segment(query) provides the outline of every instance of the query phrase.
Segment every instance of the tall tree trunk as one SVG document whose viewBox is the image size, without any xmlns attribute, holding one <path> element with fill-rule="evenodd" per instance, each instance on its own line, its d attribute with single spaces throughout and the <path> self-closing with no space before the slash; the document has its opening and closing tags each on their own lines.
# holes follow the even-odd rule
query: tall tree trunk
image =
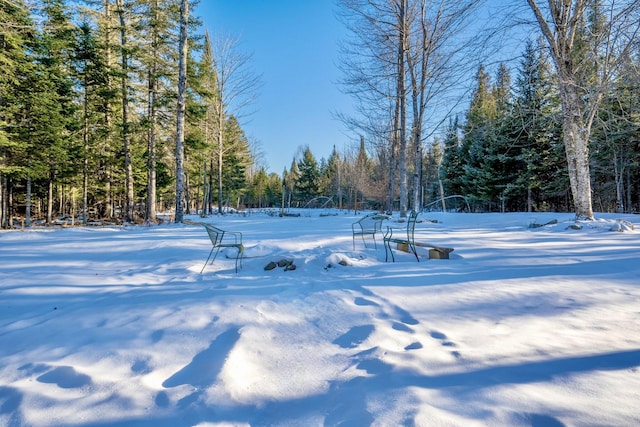
<svg viewBox="0 0 640 427">
<path fill-rule="evenodd" d="M 157 179 L 156 166 L 156 151 L 157 121 L 156 98 L 158 90 L 157 74 L 158 62 L 158 48 L 159 36 L 157 26 L 158 0 L 154 0 L 152 7 L 151 18 L 153 22 L 152 29 L 152 63 L 149 70 L 148 87 L 148 112 L 149 126 L 148 137 L 147 180 L 146 221 L 152 223 L 156 223 L 156 183 Z"/>
<path fill-rule="evenodd" d="M 147 187 L 146 216 L 146 220 L 151 223 L 155 223 L 157 215 L 156 208 L 156 188 L 157 184 L 156 157 L 157 115 L 155 106 L 156 102 L 157 85 L 157 81 L 155 77 L 156 70 L 152 69 L 150 73 L 154 77 L 150 77 L 149 86 L 149 105 L 148 110 L 149 124 L 148 139 L 147 180 L 148 178 Z"/>
<path fill-rule="evenodd" d="M 563 135 L 569 177 L 576 218 L 593 219 L 593 215 L 589 158 L 589 140 L 593 119 L 602 94 L 597 91 L 589 95 L 588 108 L 580 91 L 574 61 L 576 35 L 583 20 L 588 0 L 576 0 L 572 2 L 549 2 L 550 18 L 546 18 L 535 0 L 527 0 L 536 18 L 550 49 L 552 59 L 558 75 L 558 85 L 561 96 Z"/>
<path fill-rule="evenodd" d="M 46 221 L 48 225 L 52 224 L 53 212 L 53 177 L 49 176 L 48 183 L 48 187 L 47 208 L 47 212 Z"/>
<path fill-rule="evenodd" d="M 218 116 L 218 138 L 217 136 L 218 143 L 217 162 L 217 166 L 218 200 L 218 210 L 219 214 L 223 214 L 223 187 L 222 183 L 223 173 L 223 129 L 224 123 L 221 110 Z"/>
<path fill-rule="evenodd" d="M 398 131 L 400 111 L 400 106 L 398 100 L 396 99 L 394 111 L 394 116 L 392 120 L 392 131 L 390 134 L 388 164 L 389 171 L 388 172 L 389 179 L 388 186 L 387 205 L 386 210 L 387 214 L 391 214 L 393 210 L 395 195 L 395 185 L 396 175 L 398 144 Z"/>
<path fill-rule="evenodd" d="M 7 208 L 6 203 L 6 197 L 7 177 L 0 173 L 0 228 L 7 228 L 6 219 Z"/>
<path fill-rule="evenodd" d="M 191 197 L 190 179 L 189 174 L 185 174 L 184 187 L 184 197 L 185 201 L 184 208 L 185 214 L 190 215 L 191 213 L 192 202 Z M 185 153 L 184 159 L 184 163 L 189 163 L 187 155 Z"/>
<path fill-rule="evenodd" d="M 397 60 L 397 99 L 399 104 L 398 143 L 399 188 L 400 194 L 400 217 L 407 217 L 408 199 L 407 162 L 406 114 L 407 110 L 406 103 L 407 96 L 406 83 L 406 59 L 405 55 L 407 50 L 407 20 L 406 16 L 407 10 L 407 0 L 399 0 L 398 21 L 399 32 Z"/>
<path fill-rule="evenodd" d="M 413 50 L 409 46 L 406 57 L 410 76 L 412 96 L 412 103 L 413 117 L 411 139 L 411 143 L 414 148 L 415 157 L 414 162 L 413 203 L 414 210 L 419 211 L 422 207 L 422 163 L 423 159 L 422 146 L 422 138 L 424 114 L 426 106 L 425 97 L 429 58 L 432 53 L 429 41 L 429 24 L 427 18 L 427 6 L 425 0 L 421 0 L 420 5 L 420 38 Z M 412 56 L 415 52 L 415 58 Z"/>
<path fill-rule="evenodd" d="M 215 166 L 213 158 L 213 153 L 211 156 L 209 167 L 209 201 L 207 209 L 208 209 L 208 214 L 214 213 L 213 212 L 214 207 L 213 203 L 214 181 L 214 166 Z"/>
<path fill-rule="evenodd" d="M 593 219 L 591 184 L 589 160 L 589 140 L 591 127 L 584 123 L 581 105 L 582 100 L 574 83 L 561 82 L 561 91 L 563 118 L 563 135 L 570 182 L 576 214 L 577 218 Z"/>
<path fill-rule="evenodd" d="M 614 175 L 616 190 L 616 209 L 618 213 L 624 213 L 626 204 L 625 205 L 624 192 L 624 173 L 625 169 L 624 162 L 622 154 L 618 155 L 618 150 L 614 149 L 613 157 L 614 167 Z"/>
<path fill-rule="evenodd" d="M 28 175 L 27 180 L 26 196 L 25 217 L 25 225 L 26 227 L 30 227 L 31 223 L 31 205 L 32 187 L 32 183 L 30 175 L 29 177 Z"/>
<path fill-rule="evenodd" d="M 112 68 L 111 41 L 111 0 L 104 0 L 104 16 L 106 24 L 104 30 L 105 60 L 108 68 Z M 105 193 L 104 208 L 103 214 L 107 218 L 113 218 L 113 199 L 111 191 L 111 181 L 112 177 L 111 170 L 112 165 L 107 162 L 105 174 L 105 185 L 104 189 Z M 109 152 L 111 145 L 112 135 L 111 126 L 112 122 L 111 111 L 111 104 L 108 98 L 104 104 L 104 118 L 107 131 L 105 151 Z M 112 88 L 111 76 L 107 72 L 106 81 L 106 87 L 110 89 Z"/>
<path fill-rule="evenodd" d="M 88 207 L 88 172 L 89 163 L 88 158 L 89 154 L 88 139 L 89 128 L 88 113 L 88 82 L 85 74 L 83 107 L 83 146 L 84 150 L 83 157 L 83 174 L 82 197 L 82 224 L 87 225 Z"/>
<path fill-rule="evenodd" d="M 13 189 L 14 185 L 12 180 L 6 180 L 5 183 L 6 211 L 5 215 L 6 227 L 4 228 L 13 229 L 13 215 L 14 211 L 13 202 Z"/>
<path fill-rule="evenodd" d="M 206 211 L 208 203 L 209 192 L 209 188 L 207 174 L 207 163 L 205 160 L 203 163 L 203 195 L 202 204 L 201 217 L 205 217 L 206 215 Z"/>
<path fill-rule="evenodd" d="M 417 212 L 421 211 L 422 203 L 422 163 L 423 159 L 422 146 L 417 138 L 414 143 L 415 151 L 414 166 L 413 197 L 413 209 Z"/>
<path fill-rule="evenodd" d="M 128 60 L 125 12 L 123 0 L 116 0 L 118 10 L 117 11 L 119 17 L 120 27 L 121 61 L 121 71 L 122 75 L 121 80 L 122 114 L 122 138 L 126 181 L 125 189 L 126 193 L 124 219 L 125 222 L 132 222 L 134 218 L 134 192 L 133 169 L 131 155 L 130 128 L 129 117 L 128 80 Z"/>
<path fill-rule="evenodd" d="M 189 2 L 188 0 L 181 0 L 180 17 L 179 67 L 178 84 L 177 118 L 176 133 L 176 190 L 175 223 L 182 223 L 184 214 L 184 196 L 185 188 L 184 163 L 185 114 L 186 112 L 187 57 Z"/>
</svg>

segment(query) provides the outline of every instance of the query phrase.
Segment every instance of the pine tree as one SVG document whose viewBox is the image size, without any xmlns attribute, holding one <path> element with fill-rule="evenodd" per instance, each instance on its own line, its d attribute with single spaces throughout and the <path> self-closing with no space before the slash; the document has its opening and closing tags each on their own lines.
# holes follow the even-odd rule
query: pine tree
<svg viewBox="0 0 640 427">
<path fill-rule="evenodd" d="M 479 202 L 482 206 L 477 207 L 486 208 L 491 202 L 494 196 L 491 180 L 491 172 L 487 166 L 487 162 L 491 160 L 489 154 L 490 147 L 496 143 L 496 130 L 495 126 L 496 114 L 496 104 L 489 75 L 483 65 L 478 70 L 476 77 L 476 88 L 473 94 L 464 128 L 464 135 L 462 143 L 460 156 L 462 161 L 464 172 L 462 176 L 462 193 L 475 202 Z"/>
<path fill-rule="evenodd" d="M 495 141 L 488 149 L 485 161 L 485 169 L 489 172 L 491 179 L 489 186 L 493 187 L 491 193 L 491 198 L 499 202 L 501 211 L 517 209 L 513 203 L 513 199 L 517 199 L 519 187 L 516 182 L 521 172 L 521 166 L 518 147 L 514 142 L 514 136 L 511 118 L 513 110 L 513 99 L 511 91 L 511 76 L 505 65 L 500 64 L 493 91 L 493 96 L 496 102 Z"/>
<path fill-rule="evenodd" d="M 106 69 L 105 82 L 97 89 L 99 98 L 97 108 L 102 114 L 101 120 L 97 125 L 97 130 L 99 137 L 92 153 L 96 161 L 95 177 L 99 184 L 93 195 L 97 214 L 106 218 L 112 218 L 116 211 L 116 199 L 123 199 L 115 192 L 120 190 L 119 184 L 124 178 L 122 163 L 119 157 L 122 152 L 122 129 L 118 117 L 121 112 L 117 105 L 121 105 L 120 66 L 117 56 L 120 46 L 119 16 L 116 12 L 117 8 L 112 5 L 113 0 L 99 0 L 103 7 L 88 11 L 96 30 L 99 41 L 101 61 Z"/>
<path fill-rule="evenodd" d="M 247 172 L 248 168 L 252 162 L 248 141 L 245 134 L 235 116 L 231 116 L 225 123 L 225 129 L 224 133 L 225 137 L 224 148 L 225 155 L 222 167 L 222 187 L 226 195 L 225 200 L 238 200 L 247 187 Z"/>
<path fill-rule="evenodd" d="M 298 167 L 299 173 L 297 183 L 298 194 L 302 202 L 305 203 L 313 198 L 318 196 L 318 186 L 319 172 L 318 165 L 309 147 L 305 146 L 302 157 L 298 163 Z"/>
<path fill-rule="evenodd" d="M 539 45 L 529 41 L 525 48 L 514 87 L 516 96 L 511 120 L 514 146 L 519 151 L 520 171 L 515 181 L 526 203 L 522 208 L 527 211 L 546 209 L 553 198 L 558 196 L 558 192 L 565 192 L 568 187 L 568 179 L 561 154 L 562 150 L 559 110 L 559 102 L 551 81 L 548 63 Z"/>
<path fill-rule="evenodd" d="M 266 190 L 267 206 L 271 207 L 280 206 L 282 205 L 283 191 L 283 180 L 279 175 L 275 173 L 268 174 L 268 180 Z"/>
<path fill-rule="evenodd" d="M 421 161 L 422 167 L 421 175 L 423 176 L 425 185 L 421 186 L 420 191 L 420 205 L 423 209 L 428 204 L 440 197 L 439 169 L 443 159 L 443 148 L 442 143 L 439 138 L 435 138 L 432 144 L 429 145 Z"/>
<path fill-rule="evenodd" d="M 622 72 L 603 101 L 602 109 L 594 124 L 592 152 L 593 165 L 592 170 L 594 176 L 593 180 L 594 196 L 605 209 L 620 212 L 635 212 L 640 204 L 638 178 L 640 154 L 640 95 L 637 89 L 640 85 L 640 74 L 638 70 L 638 59 L 629 57 L 622 68 Z"/>
<path fill-rule="evenodd" d="M 464 173 L 463 162 L 461 158 L 461 152 L 462 148 L 459 133 L 460 126 L 458 122 L 458 116 L 451 118 L 447 127 L 443 144 L 444 148 L 443 158 L 440 167 L 438 176 L 441 181 L 445 195 L 463 195 L 463 175 Z"/>
<path fill-rule="evenodd" d="M 283 179 L 285 187 L 286 193 L 286 207 L 291 207 L 291 203 L 297 198 L 297 191 L 298 181 L 300 173 L 296 159 L 294 157 L 291 166 L 288 172 L 285 168 L 283 175 Z"/>
<path fill-rule="evenodd" d="M 321 168 L 322 172 L 322 177 L 321 181 L 323 184 L 320 189 L 320 193 L 333 197 L 337 207 L 342 210 L 343 200 L 343 182 L 342 170 L 343 166 L 341 157 L 334 146 L 332 152 L 327 161 L 325 166 Z"/>
<path fill-rule="evenodd" d="M 104 49 L 95 32 L 88 22 L 84 22 L 79 25 L 74 56 L 74 73 L 80 89 L 81 111 L 82 140 L 83 144 L 82 151 L 82 222 L 86 223 L 88 216 L 88 209 L 90 186 L 90 179 L 94 184 L 94 188 L 97 188 L 96 173 L 100 143 L 103 138 L 103 131 L 105 127 L 103 106 L 108 93 L 106 89 L 109 81 L 109 70 L 103 56 Z"/>
<path fill-rule="evenodd" d="M 54 184 L 74 173 L 75 164 L 71 161 L 78 156 L 80 148 L 77 140 L 72 138 L 78 125 L 75 121 L 76 106 L 74 102 L 73 82 L 71 76 L 70 64 L 72 64 L 75 32 L 70 13 L 62 0 L 42 0 L 43 22 L 36 49 L 36 79 L 32 82 L 33 86 L 32 93 L 38 95 L 33 98 L 31 108 L 31 118 L 34 128 L 34 132 L 32 142 L 35 155 L 32 159 L 46 176 L 48 193 L 47 214 L 47 222 L 51 223 L 53 214 Z"/>
<path fill-rule="evenodd" d="M 24 110 L 32 105 L 33 99 L 30 83 L 35 79 L 35 70 L 27 51 L 33 51 L 35 44 L 34 35 L 36 34 L 30 14 L 22 0 L 9 2 L 0 2 L 0 22 L 4 23 L 0 39 L 0 66 L 2 70 L 0 74 L 0 228 L 10 228 L 12 224 L 12 207 L 9 203 L 12 199 L 13 183 L 23 179 L 30 180 L 33 175 L 28 164 L 28 146 L 30 139 L 29 129 L 24 126 L 27 118 Z"/>
<path fill-rule="evenodd" d="M 268 189 L 269 178 L 265 169 L 262 166 L 254 176 L 251 185 L 252 189 L 251 194 L 251 205 L 260 208 L 267 207 L 271 205 L 272 200 L 270 199 L 269 188 Z"/>
</svg>

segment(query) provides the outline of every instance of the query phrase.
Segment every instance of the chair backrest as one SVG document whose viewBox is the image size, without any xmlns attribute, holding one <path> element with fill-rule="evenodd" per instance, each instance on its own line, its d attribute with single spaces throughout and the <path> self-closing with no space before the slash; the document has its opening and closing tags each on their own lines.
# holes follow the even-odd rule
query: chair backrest
<svg viewBox="0 0 640 427">
<path fill-rule="evenodd" d="M 373 232 L 381 231 L 382 227 L 382 223 L 383 219 L 375 213 L 366 216 L 357 221 L 363 231 L 375 231 Z"/>
<path fill-rule="evenodd" d="M 209 236 L 214 247 L 220 244 L 222 240 L 224 233 L 224 231 L 214 226 L 207 224 L 202 224 L 205 228 Z"/>
<path fill-rule="evenodd" d="M 418 213 L 416 211 L 412 210 L 411 210 L 409 216 L 407 220 L 407 240 L 411 242 L 414 242 L 415 227 L 417 220 Z"/>
</svg>

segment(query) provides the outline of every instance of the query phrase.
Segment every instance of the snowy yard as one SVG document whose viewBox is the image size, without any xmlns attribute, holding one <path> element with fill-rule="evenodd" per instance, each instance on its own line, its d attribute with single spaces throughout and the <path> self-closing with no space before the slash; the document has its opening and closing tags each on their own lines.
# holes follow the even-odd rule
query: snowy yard
<svg viewBox="0 0 640 427">
<path fill-rule="evenodd" d="M 350 225 L 363 215 L 344 212 L 302 211 L 299 217 L 278 217 L 259 213 L 188 219 L 243 233 L 247 252 L 240 272 L 234 273 L 234 260 L 221 255 L 199 275 L 211 245 L 203 227 L 194 225 L 64 228 L 0 232 L 0 425 L 5 426 L 461 426 L 640 426 L 640 216 L 604 214 L 574 230 L 573 214 L 422 214 L 416 231 L 421 240 L 455 248 L 449 260 L 423 259 L 418 263 L 411 254 L 396 253 L 396 263 L 386 263 L 381 235 L 376 249 L 357 240 L 354 252 Z M 293 258 L 296 270 L 263 270 L 267 262 Z M 618 218 L 634 224 L 635 231 L 615 232 Z M 394 219 L 385 221 L 384 226 L 403 227 Z"/>
</svg>

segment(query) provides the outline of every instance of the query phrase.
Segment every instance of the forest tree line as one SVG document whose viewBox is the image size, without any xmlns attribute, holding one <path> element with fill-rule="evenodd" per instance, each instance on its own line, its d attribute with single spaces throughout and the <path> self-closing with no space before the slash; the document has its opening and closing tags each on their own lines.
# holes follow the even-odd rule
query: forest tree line
<svg viewBox="0 0 640 427">
<path fill-rule="evenodd" d="M 401 215 L 439 197 L 458 194 L 467 198 L 473 211 L 503 210 L 559 210 L 575 212 L 577 218 L 594 219 L 594 205 L 598 210 L 628 212 L 639 211 L 638 176 L 638 65 L 640 50 L 640 3 L 636 1 L 583 0 L 563 1 L 516 0 L 498 3 L 467 0 L 456 2 L 417 0 L 341 0 L 343 19 L 352 36 L 343 49 L 344 89 L 356 99 L 360 116 L 344 118 L 354 129 L 363 133 L 376 148 L 378 164 L 383 168 L 376 185 L 387 187 L 385 210 L 399 209 Z M 488 71 L 511 41 L 530 39 L 522 49 L 520 63 L 509 62 L 516 80 L 512 81 L 506 62 L 493 72 Z M 461 91 L 473 88 L 467 110 L 456 114 Z M 469 83 L 468 75 L 476 72 L 475 83 Z M 512 42 L 508 53 L 515 55 Z"/>
<path fill-rule="evenodd" d="M 605 82 L 598 64 L 605 54 L 601 48 L 603 27 L 612 28 L 602 1 L 577 2 L 585 7 L 567 12 L 575 31 L 569 53 L 574 64 L 571 78 L 580 84 L 581 104 L 588 126 L 587 169 L 590 187 L 585 190 L 574 179 L 568 142 L 567 91 L 561 84 L 554 51 L 539 33 L 528 42 L 515 65 L 502 64 L 491 72 L 488 65 L 476 65 L 471 99 L 465 113 L 451 111 L 436 120 L 429 113 L 443 108 L 438 102 L 471 67 L 459 61 L 466 53 L 459 31 L 471 20 L 479 2 L 470 0 L 442 9 L 422 0 L 371 1 L 341 0 L 344 23 L 355 35 L 343 50 L 344 88 L 358 101 L 360 117 L 343 119 L 359 137 L 353 147 L 333 150 L 328 159 L 317 159 L 304 143 L 281 174 L 265 170 L 258 150 L 244 134 L 236 106 L 249 101 L 259 80 L 244 69 L 250 58 L 237 52 L 234 40 L 213 40 L 196 17 L 190 16 L 184 139 L 184 208 L 187 213 L 206 215 L 228 209 L 301 207 L 319 196 L 328 196 L 337 208 L 394 210 L 421 209 L 455 193 L 466 197 L 473 211 L 573 210 L 589 218 L 589 210 L 576 209 L 575 195 L 587 190 L 598 211 L 640 211 L 639 156 L 638 44 L 634 40 L 617 50 Z M 63 0 L 37 0 L 27 6 L 23 0 L 0 0 L 0 65 L 0 226 L 7 229 L 37 220 L 51 224 L 62 217 L 77 221 L 157 222 L 157 212 L 171 212 L 176 206 L 176 123 L 181 2 L 174 0 L 89 0 L 71 3 Z M 626 25 L 630 41 L 638 28 Z"/>
</svg>

